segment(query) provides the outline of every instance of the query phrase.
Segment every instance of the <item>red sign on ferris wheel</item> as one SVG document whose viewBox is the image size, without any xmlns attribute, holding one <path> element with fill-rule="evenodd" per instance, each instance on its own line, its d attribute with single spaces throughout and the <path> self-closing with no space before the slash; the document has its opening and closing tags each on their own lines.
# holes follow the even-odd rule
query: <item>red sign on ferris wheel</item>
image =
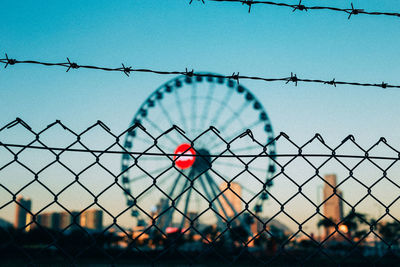
<svg viewBox="0 0 400 267">
<path fill-rule="evenodd" d="M 173 158 L 177 167 L 181 169 L 186 169 L 192 166 L 195 161 L 195 152 L 193 148 L 191 148 L 190 144 L 184 143 L 177 147 L 174 153 L 175 154 Z"/>
</svg>

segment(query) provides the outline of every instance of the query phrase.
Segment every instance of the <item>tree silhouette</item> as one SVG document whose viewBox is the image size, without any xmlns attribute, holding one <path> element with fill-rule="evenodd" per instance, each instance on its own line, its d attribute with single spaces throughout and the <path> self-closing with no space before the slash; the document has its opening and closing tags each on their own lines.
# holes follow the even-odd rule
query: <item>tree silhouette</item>
<svg viewBox="0 0 400 267">
<path fill-rule="evenodd" d="M 390 244 L 399 244 L 400 232 L 400 223 L 397 221 L 392 221 L 394 222 L 379 223 L 377 227 L 379 233 L 384 241 Z"/>
<path fill-rule="evenodd" d="M 340 225 L 345 225 L 347 228 L 347 233 L 340 231 L 341 233 L 346 234 L 346 237 L 353 241 L 357 241 L 363 238 L 368 232 L 364 229 L 360 229 L 364 226 L 369 226 L 366 214 L 361 213 L 353 211 L 350 211 L 343 219 L 341 222 L 335 223 L 332 218 L 324 218 L 319 221 L 317 225 L 319 227 L 323 227 L 326 229 L 340 227 Z"/>
<path fill-rule="evenodd" d="M 241 246 L 242 246 L 248 241 L 249 233 L 243 226 L 239 225 L 240 226 L 235 226 L 230 229 L 229 234 L 230 232 L 230 237 L 232 241 L 232 245 L 233 244 L 238 247 Z"/>
</svg>

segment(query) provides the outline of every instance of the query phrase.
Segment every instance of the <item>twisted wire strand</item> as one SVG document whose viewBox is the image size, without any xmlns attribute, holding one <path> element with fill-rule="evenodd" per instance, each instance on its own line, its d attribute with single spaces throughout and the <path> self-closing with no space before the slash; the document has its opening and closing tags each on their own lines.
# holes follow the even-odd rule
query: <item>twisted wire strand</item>
<svg viewBox="0 0 400 267">
<path fill-rule="evenodd" d="M 89 69 L 113 72 L 121 72 L 129 77 L 131 73 L 151 73 L 161 75 L 183 75 L 189 77 L 203 77 L 224 78 L 234 80 L 239 84 L 239 80 L 253 80 L 267 82 L 284 82 L 287 84 L 291 82 L 296 86 L 300 83 L 311 83 L 331 85 L 335 87 L 338 85 L 346 85 L 366 87 L 393 88 L 400 89 L 400 85 L 389 84 L 385 82 L 377 83 L 355 82 L 347 81 L 337 81 L 334 77 L 332 80 L 314 79 L 300 78 L 292 72 L 288 77 L 275 78 L 241 75 L 235 72 L 231 75 L 222 75 L 206 73 L 198 73 L 193 70 L 189 70 L 186 67 L 185 71 L 168 71 L 139 68 L 128 67 L 124 64 L 120 67 L 115 68 L 90 65 L 82 65 L 72 61 L 67 57 L 67 62 L 58 63 L 46 62 L 31 60 L 18 60 L 13 58 L 9 58 L 7 54 L 5 54 L 5 58 L 0 59 L 0 63 L 4 64 L 4 69 L 11 65 L 22 64 L 42 65 L 52 67 L 62 67 L 67 68 L 65 72 L 69 72 L 72 69 Z"/>
<path fill-rule="evenodd" d="M 248 6 L 248 12 L 250 13 L 253 5 L 265 5 L 283 7 L 292 9 L 292 12 L 299 11 L 320 10 L 324 10 L 344 13 L 348 15 L 349 20 L 353 15 L 357 15 L 361 14 L 366 15 L 371 15 L 375 16 L 379 15 L 381 16 L 400 17 L 400 13 L 396 12 L 386 12 L 370 11 L 366 11 L 361 8 L 355 8 L 352 2 L 351 7 L 347 8 L 343 8 L 327 6 L 307 6 L 302 4 L 302 0 L 300 0 L 298 4 L 292 4 L 270 1 L 245 0 L 198 0 L 205 4 L 205 1 L 212 2 L 226 2 L 237 3 Z M 189 5 L 194 1 L 190 0 Z"/>
</svg>

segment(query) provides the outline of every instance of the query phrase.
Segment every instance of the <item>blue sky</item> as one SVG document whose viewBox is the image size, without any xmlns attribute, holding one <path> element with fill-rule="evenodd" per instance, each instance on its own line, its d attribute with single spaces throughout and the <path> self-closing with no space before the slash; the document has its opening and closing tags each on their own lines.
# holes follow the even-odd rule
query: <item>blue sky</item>
<svg viewBox="0 0 400 267">
<path fill-rule="evenodd" d="M 185 67 L 227 74 L 238 71 L 242 74 L 277 77 L 288 76 L 292 71 L 300 77 L 345 80 L 398 83 L 399 61 L 398 47 L 399 43 L 398 30 L 400 19 L 389 17 L 357 16 L 348 21 L 345 14 L 322 11 L 299 12 L 294 14 L 289 9 L 269 6 L 255 6 L 250 15 L 242 5 L 226 3 L 209 3 L 203 5 L 196 1 L 190 6 L 186 1 L 171 0 L 167 1 L 118 1 L 111 4 L 106 1 L 45 2 L 27 1 L 21 4 L 10 1 L 3 2 L 0 30 L 2 34 L 0 50 L 19 59 L 34 59 L 59 62 L 64 61 L 67 56 L 81 64 L 119 66 L 122 62 L 137 67 L 183 71 Z M 1 71 L 1 125 L 18 116 L 39 127 L 57 118 L 79 128 L 100 119 L 117 129 L 126 128 L 137 107 L 147 95 L 169 77 L 146 74 L 134 74 L 129 78 L 119 74 L 82 70 L 66 73 L 62 69 L 19 65 Z M 250 88 L 263 102 L 277 131 L 283 131 L 302 136 L 320 131 L 337 139 L 349 133 L 370 137 L 374 140 L 383 135 L 395 138 L 399 128 L 394 122 L 399 109 L 397 103 L 398 90 L 342 86 L 336 88 L 311 84 L 302 84 L 297 87 L 280 83 L 269 84 L 247 81 L 242 83 Z M 394 1 L 359 1 L 353 3 L 368 10 L 395 11 L 400 6 Z M 346 7 L 348 1 L 324 1 L 324 4 Z M 311 6 L 319 1 L 306 1 Z M 79 123 L 74 119 L 78 114 L 80 118 Z"/>
<path fill-rule="evenodd" d="M 186 68 L 230 75 L 235 72 L 245 75 L 272 77 L 282 77 L 294 72 L 300 77 L 379 83 L 383 81 L 399 85 L 400 56 L 398 52 L 400 19 L 393 17 L 358 15 L 348 20 L 346 14 L 326 11 L 293 12 L 288 8 L 255 5 L 249 15 L 246 7 L 233 3 L 202 3 L 195 1 L 190 5 L 185 0 L 141 1 L 32 1 L 3 1 L 0 13 L 0 52 L 21 60 L 29 59 L 63 63 L 66 57 L 81 64 L 118 67 L 122 63 L 135 67 L 165 70 L 182 70 Z M 79 131 L 100 119 L 117 132 L 127 128 L 138 107 L 155 88 L 173 77 L 134 73 L 128 78 L 121 74 L 87 70 L 72 70 L 66 74 L 64 69 L 27 65 L 17 65 L 0 70 L 0 126 L 20 116 L 37 130 L 58 119 Z M 300 84 L 296 87 L 292 84 L 241 81 L 261 100 L 269 115 L 276 132 L 285 131 L 296 141 L 304 142 L 319 131 L 332 146 L 338 144 L 347 134 L 353 134 L 365 146 L 370 146 L 383 135 L 395 146 L 400 147 L 398 118 L 400 90 L 345 86 L 332 87 L 326 85 Z M 396 0 L 379 1 L 353 1 L 356 7 L 361 7 L 369 11 L 399 11 L 400 5 Z M 349 1 L 323 1 L 323 5 L 350 7 Z M 321 5 L 321 1 L 302 1 L 306 5 Z"/>
</svg>

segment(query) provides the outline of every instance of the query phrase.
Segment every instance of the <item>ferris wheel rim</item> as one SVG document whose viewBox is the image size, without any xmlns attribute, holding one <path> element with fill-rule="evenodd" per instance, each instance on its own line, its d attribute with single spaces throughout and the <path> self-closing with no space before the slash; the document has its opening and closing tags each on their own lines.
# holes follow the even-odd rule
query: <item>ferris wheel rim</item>
<svg viewBox="0 0 400 267">
<path fill-rule="evenodd" d="M 196 77 L 189 77 L 185 75 L 181 75 L 169 80 L 165 82 L 154 90 L 144 101 L 140 106 L 133 118 L 131 122 L 131 126 L 137 123 L 141 123 L 146 116 L 142 116 L 143 110 L 147 111 L 150 108 L 149 103 L 153 102 L 155 108 L 155 106 L 158 99 L 161 102 L 163 98 L 157 99 L 157 94 L 171 93 L 179 88 L 183 87 L 186 80 L 192 78 L 191 83 L 198 83 L 203 82 L 203 78 L 208 83 L 218 83 L 222 85 L 229 87 L 234 91 L 239 90 L 235 93 L 244 94 L 242 95 L 248 94 L 251 96 L 251 100 L 248 101 L 254 103 L 252 108 L 256 111 L 260 113 L 260 119 L 263 113 L 265 118 L 259 121 L 264 122 L 264 129 L 263 129 L 267 136 L 267 143 L 273 147 L 273 150 L 276 154 L 276 148 L 274 142 L 268 142 L 273 139 L 274 135 L 273 128 L 271 122 L 263 105 L 257 98 L 247 87 L 238 84 L 237 87 L 227 85 L 226 82 L 227 81 L 231 83 L 237 83 L 236 82 L 216 73 L 210 72 L 197 72 L 202 75 L 200 80 Z M 266 172 L 272 176 L 274 172 L 267 168 Z M 125 138 L 125 143 L 129 137 L 128 132 Z M 265 129 L 266 125 L 270 126 L 268 130 Z M 170 88 L 171 91 L 168 92 L 166 88 Z M 261 190 L 257 195 L 261 194 Z M 208 79 L 211 77 L 212 81 Z M 128 198 L 127 194 L 124 195 Z M 178 86 L 178 82 L 181 84 Z M 255 106 L 257 103 L 257 109 Z M 123 169 L 123 163 L 121 163 Z M 131 185 L 130 181 L 129 183 L 130 187 Z M 240 93 L 239 87 L 241 91 Z M 245 102 L 247 101 L 245 98 Z"/>
</svg>

